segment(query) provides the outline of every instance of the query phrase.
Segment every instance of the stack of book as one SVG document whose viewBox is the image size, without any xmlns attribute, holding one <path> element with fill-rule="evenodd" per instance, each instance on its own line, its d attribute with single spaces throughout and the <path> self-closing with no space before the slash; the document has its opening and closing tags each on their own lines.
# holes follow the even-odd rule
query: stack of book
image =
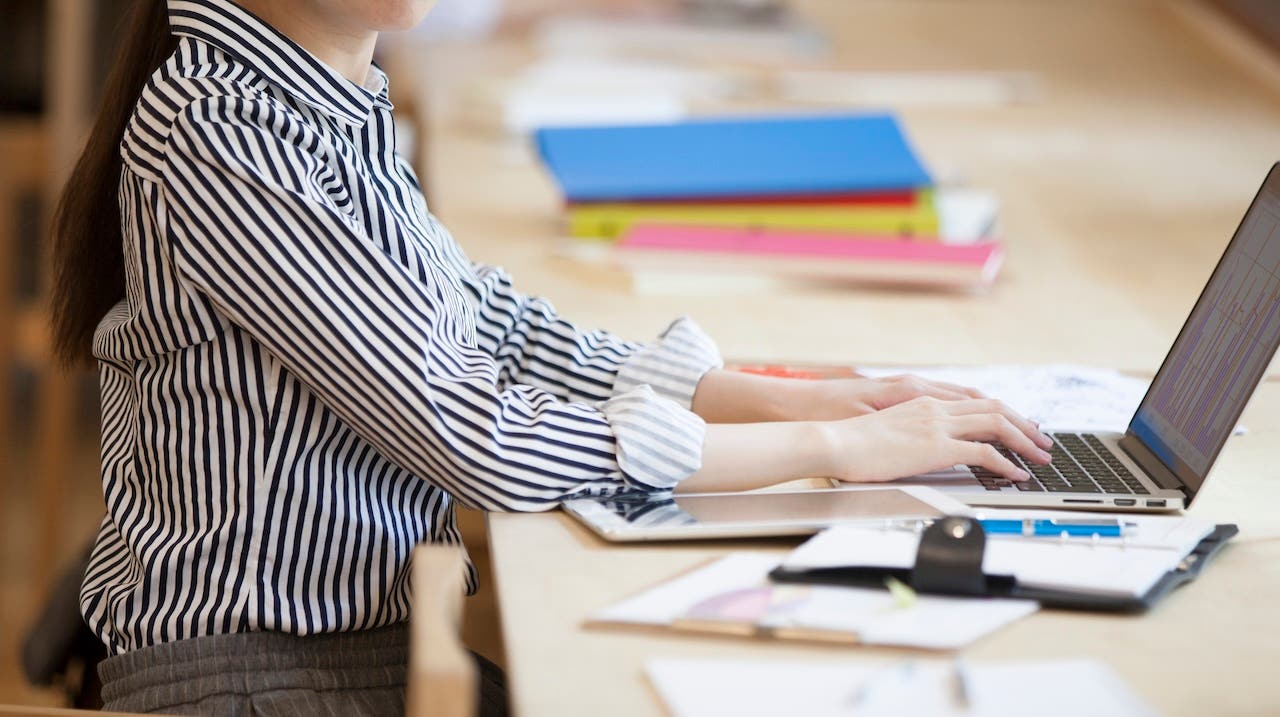
<svg viewBox="0 0 1280 717">
<path fill-rule="evenodd" d="M 761 273 L 825 280 L 959 287 L 988 285 L 999 267 L 1003 252 L 991 235 L 997 205 L 987 194 L 939 190 L 906 139 L 896 118 L 885 113 L 834 116 L 706 119 L 664 124 L 541 129 L 535 136 L 540 155 L 564 194 L 569 234 L 577 239 L 609 243 L 609 257 L 636 272 Z"/>
</svg>

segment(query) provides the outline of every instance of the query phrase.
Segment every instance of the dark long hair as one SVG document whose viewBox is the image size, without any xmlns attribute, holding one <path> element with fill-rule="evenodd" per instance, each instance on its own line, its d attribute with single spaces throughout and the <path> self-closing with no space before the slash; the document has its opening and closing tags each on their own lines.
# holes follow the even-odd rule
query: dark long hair
<svg viewBox="0 0 1280 717">
<path fill-rule="evenodd" d="M 92 362 L 92 339 L 97 324 L 125 294 L 125 278 L 118 197 L 121 166 L 120 145 L 128 122 L 147 79 L 175 50 L 176 42 L 170 31 L 165 0 L 135 0 L 119 55 L 104 88 L 102 103 L 85 147 L 62 192 L 52 222 L 53 289 L 51 310 L 54 348 L 57 357 L 68 366 Z"/>
</svg>

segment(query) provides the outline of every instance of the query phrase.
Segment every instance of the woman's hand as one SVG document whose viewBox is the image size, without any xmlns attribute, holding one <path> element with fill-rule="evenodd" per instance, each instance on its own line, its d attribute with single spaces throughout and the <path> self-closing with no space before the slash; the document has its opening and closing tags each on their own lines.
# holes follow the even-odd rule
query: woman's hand
<svg viewBox="0 0 1280 717">
<path fill-rule="evenodd" d="M 914 375 L 903 374 L 889 377 L 806 381 L 795 381 L 787 388 L 797 394 L 793 400 L 790 420 L 838 420 L 877 412 L 922 397 L 928 397 L 944 401 L 959 401 L 987 398 L 982 392 L 976 389 L 949 383 L 928 380 Z"/>
<path fill-rule="evenodd" d="M 922 397 L 930 397 L 945 401 L 981 399 L 986 397 L 976 389 L 904 375 L 881 378 L 803 379 L 763 376 L 721 369 L 708 372 L 701 380 L 693 398 L 692 409 L 710 423 L 740 423 L 790 421 L 834 421 L 867 414 Z"/>
<path fill-rule="evenodd" d="M 911 399 L 865 415 L 824 424 L 832 462 L 827 471 L 831 477 L 850 482 L 879 482 L 948 468 L 957 464 L 982 466 L 1013 481 L 1028 480 L 1028 474 L 1001 455 L 989 442 L 1001 443 L 1034 463 L 1049 464 L 1052 440 L 1040 432 L 1037 426 L 997 400 L 925 396 Z"/>
<path fill-rule="evenodd" d="M 707 425 L 701 469 L 676 487 L 681 492 L 749 490 L 801 478 L 834 478 L 849 482 L 881 482 L 947 468 L 959 464 L 982 466 L 1017 482 L 1029 477 L 987 442 L 999 442 L 1038 464 L 1049 463 L 1051 440 L 1038 431 L 1037 426 L 998 401 L 987 399 L 944 400 L 926 395 L 862 416 L 834 421 L 800 421 L 765 423 L 724 423 Z"/>
</svg>

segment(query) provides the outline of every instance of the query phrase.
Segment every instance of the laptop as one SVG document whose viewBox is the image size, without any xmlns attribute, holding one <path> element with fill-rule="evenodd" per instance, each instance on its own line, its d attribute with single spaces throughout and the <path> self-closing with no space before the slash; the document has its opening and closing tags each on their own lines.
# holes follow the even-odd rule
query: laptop
<svg viewBox="0 0 1280 717">
<path fill-rule="evenodd" d="M 1273 166 L 1223 254 L 1124 433 L 1053 432 L 1052 464 L 1042 466 L 1028 462 L 1002 446 L 1001 452 L 1032 475 L 1031 480 L 1016 484 L 981 468 L 969 467 L 903 479 L 893 484 L 927 484 L 968 505 L 1116 510 L 1129 512 L 1178 510 L 1191 505 L 1280 345 L 1280 165 Z"/>
</svg>

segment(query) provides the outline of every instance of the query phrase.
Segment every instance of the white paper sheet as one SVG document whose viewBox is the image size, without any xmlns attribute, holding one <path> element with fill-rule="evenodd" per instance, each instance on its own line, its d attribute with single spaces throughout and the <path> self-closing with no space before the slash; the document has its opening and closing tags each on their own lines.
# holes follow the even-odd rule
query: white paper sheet
<svg viewBox="0 0 1280 717">
<path fill-rule="evenodd" d="M 1046 430 L 1075 430 L 1099 432 L 1124 431 L 1147 389 L 1148 382 L 1113 370 L 1066 364 L 1042 365 L 1001 365 L 970 367 L 904 368 L 896 367 L 859 367 L 860 372 L 872 378 L 910 373 L 929 379 L 974 387 L 993 397 L 1000 399 L 1025 416 L 1040 422 Z"/>
<path fill-rule="evenodd" d="M 956 649 L 1037 610 L 1036 602 L 919 596 L 910 607 L 900 607 L 886 590 L 768 583 L 767 573 L 779 564 L 779 556 L 755 553 L 736 553 L 594 614 L 589 622 L 697 626 L 708 630 L 713 626 L 753 626 L 761 632 L 787 636 L 841 633 L 866 644 L 882 644 L 934 649 Z"/>
<path fill-rule="evenodd" d="M 993 193 L 982 190 L 952 187 L 938 190 L 935 195 L 935 203 L 939 218 L 939 234 L 942 241 L 949 244 L 971 244 L 993 236 L 1000 209 L 1000 202 Z"/>
<path fill-rule="evenodd" d="M 677 717 L 696 717 L 798 715 L 821 717 L 840 715 L 961 715 L 989 717 L 1113 717 L 1141 717 L 1158 714 L 1105 665 L 1087 659 L 967 664 L 963 669 L 966 698 L 960 698 L 954 666 L 942 662 L 897 663 L 888 665 L 842 661 L 817 662 L 678 659 L 651 659 L 645 670 L 670 712 Z"/>
<path fill-rule="evenodd" d="M 1213 523 L 1182 517 L 1156 516 L 1125 516 L 1129 538 L 1093 541 L 1084 539 L 1061 540 L 1001 535 L 990 535 L 984 556 L 983 572 L 993 575 L 1015 575 L 1022 586 L 1051 589 L 1066 589 L 1100 595 L 1142 596 L 1166 573 L 1175 568 L 1197 543 L 1213 530 Z M 805 569 L 857 566 L 908 568 L 914 565 L 919 539 L 918 534 L 904 530 L 841 526 L 824 531 L 797 548 L 783 561 L 786 568 Z M 1040 511 L 982 510 L 981 514 L 991 518 L 1051 517 L 1063 519 L 1082 518 L 1089 514 Z"/>
<path fill-rule="evenodd" d="M 986 366 L 910 368 L 898 367 L 857 367 L 862 374 L 871 377 L 913 374 L 929 379 L 973 387 L 1003 401 L 1023 415 L 1042 424 L 1043 429 L 1091 432 L 1124 432 L 1149 386 L 1149 381 L 1126 375 L 1115 370 L 1070 364 L 1021 365 L 1006 364 Z M 1237 425 L 1235 435 L 1243 434 L 1246 428 Z"/>
</svg>

